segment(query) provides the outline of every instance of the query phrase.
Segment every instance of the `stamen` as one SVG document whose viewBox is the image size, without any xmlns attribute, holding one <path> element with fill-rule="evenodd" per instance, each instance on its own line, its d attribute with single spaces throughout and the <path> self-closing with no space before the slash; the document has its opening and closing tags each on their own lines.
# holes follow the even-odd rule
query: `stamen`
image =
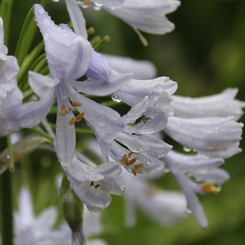
<svg viewBox="0 0 245 245">
<path fill-rule="evenodd" d="M 137 158 L 133 158 L 133 159 L 127 161 L 126 165 L 128 166 L 131 165 L 137 161 Z"/>
<path fill-rule="evenodd" d="M 129 156 L 130 156 L 135 153 L 132 151 L 130 151 L 128 155 Z"/>
<path fill-rule="evenodd" d="M 131 170 L 134 175 L 136 176 L 137 175 L 136 170 L 137 169 L 133 169 Z"/>
<path fill-rule="evenodd" d="M 128 161 L 128 157 L 125 153 L 123 157 L 121 160 L 123 162 L 124 162 L 126 165 Z"/>
<path fill-rule="evenodd" d="M 136 169 L 136 170 L 145 166 L 144 165 L 143 163 L 140 164 L 138 164 L 133 167 Z"/>
<path fill-rule="evenodd" d="M 67 107 L 68 110 L 74 110 L 74 108 L 72 107 Z"/>
<path fill-rule="evenodd" d="M 77 119 L 75 118 L 71 118 L 71 120 L 69 122 L 70 125 L 72 125 L 76 123 L 77 121 Z"/>
<path fill-rule="evenodd" d="M 217 194 L 219 191 L 220 190 L 211 183 L 203 183 L 201 184 L 202 190 L 202 191 L 206 193 L 210 193 Z"/>
<path fill-rule="evenodd" d="M 64 116 L 65 115 L 69 112 L 66 110 L 66 105 L 64 104 L 62 104 L 61 109 L 60 115 Z"/>
<path fill-rule="evenodd" d="M 96 190 L 100 185 L 101 184 L 97 184 L 95 187 Z"/>
<path fill-rule="evenodd" d="M 79 102 L 74 102 L 76 101 L 72 102 L 72 105 L 75 106 L 81 106 L 83 104 Z"/>
<path fill-rule="evenodd" d="M 91 0 L 83 0 L 83 4 L 88 5 L 91 3 Z"/>
<path fill-rule="evenodd" d="M 90 185 L 91 186 L 93 186 L 94 182 L 92 181 Z"/>
<path fill-rule="evenodd" d="M 85 112 L 84 112 L 80 113 L 80 114 L 76 116 L 77 121 L 81 120 L 85 114 Z"/>
</svg>

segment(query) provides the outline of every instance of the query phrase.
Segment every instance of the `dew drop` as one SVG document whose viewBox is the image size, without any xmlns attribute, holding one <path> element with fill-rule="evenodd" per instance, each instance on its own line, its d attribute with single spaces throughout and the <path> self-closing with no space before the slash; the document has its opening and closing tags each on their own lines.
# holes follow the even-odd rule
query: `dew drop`
<svg viewBox="0 0 245 245">
<path fill-rule="evenodd" d="M 11 156 L 7 155 L 7 158 L 10 159 L 10 157 Z"/>
<path fill-rule="evenodd" d="M 112 93 L 111 97 L 113 101 L 118 103 L 122 101 L 121 100 L 117 95 L 113 94 Z"/>
<path fill-rule="evenodd" d="M 169 173 L 170 171 L 170 169 L 166 167 L 164 167 L 163 170 L 165 173 Z"/>
<path fill-rule="evenodd" d="M 185 152 L 190 152 L 192 150 L 189 148 L 184 146 L 183 149 Z"/>
</svg>

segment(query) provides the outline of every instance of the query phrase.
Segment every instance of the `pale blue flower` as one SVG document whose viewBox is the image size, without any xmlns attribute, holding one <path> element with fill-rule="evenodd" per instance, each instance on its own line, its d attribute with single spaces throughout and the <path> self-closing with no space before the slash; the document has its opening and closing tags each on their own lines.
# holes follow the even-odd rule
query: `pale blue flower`
<svg viewBox="0 0 245 245">
<path fill-rule="evenodd" d="M 215 158 L 228 158 L 240 152 L 239 143 L 241 139 L 242 130 L 243 124 L 235 122 L 233 116 L 225 117 L 215 117 L 193 118 L 181 118 L 176 116 L 168 118 L 168 124 L 164 131 L 175 140 L 190 149 L 192 149 L 203 155 Z"/>
<path fill-rule="evenodd" d="M 153 221 L 161 225 L 167 226 L 172 225 L 184 218 L 186 215 L 186 202 L 185 197 L 182 193 L 174 191 L 161 190 L 151 182 L 148 181 L 144 178 L 138 178 L 142 176 L 134 176 L 130 174 L 124 170 L 121 175 L 123 179 L 126 184 L 126 189 L 124 194 L 126 201 L 126 224 L 129 226 L 133 226 L 136 222 L 136 208 L 139 207 L 145 215 L 146 215 Z M 144 176 L 147 177 L 148 175 Z"/>
<path fill-rule="evenodd" d="M 75 130 L 74 123 L 84 117 L 87 122 L 92 129 L 96 129 L 110 133 L 120 132 L 124 125 L 119 113 L 105 106 L 99 104 L 85 97 L 77 92 L 73 87 L 86 94 L 103 96 L 113 93 L 130 80 L 131 74 L 110 76 L 110 72 L 105 74 L 101 78 L 98 76 L 94 79 L 89 79 L 82 82 L 77 82 L 76 79 L 82 77 L 91 66 L 100 69 L 100 60 L 92 58 L 98 55 L 93 51 L 89 42 L 83 37 L 76 34 L 65 25 L 57 26 L 50 18 L 41 5 L 35 4 L 34 7 L 36 20 L 43 36 L 45 44 L 45 49 L 47 57 L 51 78 L 32 72 L 29 73 L 29 83 L 34 92 L 40 97 L 39 101 L 30 102 L 24 105 L 20 118 L 21 127 L 32 127 L 38 124 L 49 112 L 54 102 L 57 97 L 58 112 L 56 122 L 56 150 L 58 158 L 63 165 L 69 165 L 73 157 L 75 149 Z M 75 108 L 81 113 L 75 117 L 72 111 Z"/>
<path fill-rule="evenodd" d="M 4 37 L 3 22 L 0 17 L 0 112 L 1 110 L 0 117 L 0 136 L 4 136 L 14 131 L 18 131 L 19 129 L 18 115 L 21 109 L 23 96 L 21 91 L 17 88 L 17 75 L 19 71 L 19 67 L 16 58 L 13 56 L 8 56 L 7 53 L 8 52 L 7 48 L 4 44 Z"/>
<path fill-rule="evenodd" d="M 224 117 L 232 115 L 234 116 L 234 120 L 239 120 L 243 113 L 242 109 L 245 107 L 245 102 L 240 101 L 234 98 L 238 92 L 238 88 L 228 88 L 221 93 L 209 96 L 206 96 L 198 98 L 193 98 L 173 95 L 173 100 L 171 104 L 175 111 L 175 116 L 187 118 L 208 117 L 213 117 L 211 116 L 220 117 Z"/>
<path fill-rule="evenodd" d="M 121 172 L 121 166 L 114 162 L 107 162 L 103 163 L 98 166 L 94 164 L 88 163 L 80 153 L 78 156 L 73 158 L 72 163 L 68 166 L 64 166 L 63 168 L 67 175 L 71 185 L 71 187 L 80 199 L 85 204 L 89 211 L 96 212 L 100 211 L 105 208 L 110 204 L 111 200 L 110 194 L 117 195 L 122 195 L 125 188 L 125 186 L 122 180 L 119 176 Z"/>
<path fill-rule="evenodd" d="M 123 4 L 118 8 L 107 6 L 103 6 L 104 9 L 114 15 L 120 18 L 130 25 L 135 29 L 138 29 L 142 31 L 154 34 L 162 34 L 170 32 L 174 29 L 174 24 L 167 19 L 165 15 L 174 11 L 175 11 L 180 4 L 180 1 L 174 0 L 125 0 Z"/>
</svg>

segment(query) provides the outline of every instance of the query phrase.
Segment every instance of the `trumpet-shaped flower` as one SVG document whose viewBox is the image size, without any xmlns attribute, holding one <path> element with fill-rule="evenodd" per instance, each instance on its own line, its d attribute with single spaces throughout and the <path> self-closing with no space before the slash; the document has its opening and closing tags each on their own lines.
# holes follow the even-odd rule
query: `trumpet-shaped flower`
<svg viewBox="0 0 245 245">
<path fill-rule="evenodd" d="M 93 51 L 89 42 L 83 37 L 76 34 L 65 25 L 57 26 L 50 18 L 41 5 L 35 4 L 34 7 L 36 20 L 44 39 L 46 52 L 51 78 L 32 72 L 29 73 L 29 83 L 35 93 L 40 97 L 39 101 L 30 102 L 24 105 L 20 118 L 20 123 L 22 127 L 32 127 L 39 123 L 49 112 L 54 102 L 57 97 L 58 112 L 56 122 L 56 148 L 58 158 L 63 165 L 67 165 L 71 164 L 75 149 L 75 131 L 74 124 L 84 117 L 92 128 L 97 128 L 102 131 L 111 132 L 120 132 L 124 125 L 119 114 L 115 111 L 105 106 L 100 105 L 78 93 L 73 87 L 78 89 L 87 94 L 103 96 L 112 93 L 130 80 L 131 75 L 127 74 L 123 75 L 110 76 L 110 70 L 102 78 L 98 77 L 81 82 L 75 80 L 82 77 L 91 66 L 100 69 L 100 60 L 93 58 L 98 55 Z M 76 108 L 80 112 L 76 117 L 72 111 Z"/>
<path fill-rule="evenodd" d="M 183 194 L 177 192 L 163 191 L 157 188 L 152 184 L 146 180 L 141 178 L 135 177 L 131 175 L 126 171 L 122 171 L 121 175 L 123 179 L 126 184 L 126 189 L 124 195 L 126 199 L 126 224 L 130 226 L 134 225 L 136 221 L 135 218 L 135 209 L 137 206 L 150 218 L 161 225 L 171 225 L 177 222 L 186 216 L 186 202 L 185 198 Z"/>
<path fill-rule="evenodd" d="M 80 198 L 89 210 L 93 212 L 98 212 L 105 208 L 110 204 L 111 198 L 109 194 L 122 195 L 125 188 L 124 184 L 122 180 L 119 176 L 121 172 L 121 166 L 114 162 L 107 162 L 100 165 L 96 167 L 96 165 L 88 164 L 87 162 L 83 162 L 84 160 L 84 156 L 82 159 L 83 161 L 80 160 L 75 156 L 72 161 L 71 165 L 62 167 L 66 173 L 71 184 L 71 187 L 79 198 Z M 79 156 L 82 157 L 81 153 Z"/>
<path fill-rule="evenodd" d="M 71 244 L 72 240 L 72 233 L 70 228 L 67 223 L 62 223 L 59 227 L 55 229 L 54 226 L 57 220 L 57 211 L 53 206 L 45 210 L 37 217 L 33 214 L 33 206 L 30 193 L 28 189 L 22 188 L 19 195 L 18 210 L 14 215 L 14 223 L 15 245 L 40 245 L 47 244 L 64 245 Z M 84 206 L 83 220 L 82 227 L 85 238 L 88 238 L 94 235 L 98 235 L 101 233 L 102 229 L 100 222 L 100 213 L 91 213 Z M 88 240 L 86 244 L 91 245 L 97 244 L 102 245 L 106 244 L 103 240 L 97 239 Z"/>
<path fill-rule="evenodd" d="M 180 1 L 172 0 L 146 0 L 142 1 L 136 0 L 125 0 L 123 4 L 118 8 L 107 6 L 102 7 L 107 11 L 123 20 L 130 25 L 135 29 L 141 30 L 145 32 L 156 34 L 164 34 L 170 32 L 174 29 L 174 24 L 167 19 L 165 15 L 174 11 L 175 11 L 180 4 Z"/>
<path fill-rule="evenodd" d="M 116 71 L 123 74 L 124 73 L 133 73 L 133 78 L 136 79 L 151 79 L 155 77 L 156 75 L 156 68 L 152 62 L 145 60 L 135 60 L 131 58 L 127 57 L 123 57 L 110 55 L 106 54 L 102 54 L 102 55 L 107 61 L 110 66 L 111 67 Z"/>
<path fill-rule="evenodd" d="M 7 56 L 7 48 L 4 44 L 4 37 L 3 22 L 0 17 L 0 112 L 1 110 L 0 117 L 0 136 L 4 136 L 11 132 L 19 130 L 18 115 L 21 109 L 22 103 L 22 92 L 18 89 L 16 80 L 19 69 L 16 58 L 12 56 Z"/>
<path fill-rule="evenodd" d="M 219 94 L 197 98 L 191 98 L 173 95 L 173 100 L 171 104 L 175 111 L 175 116 L 187 118 L 206 117 L 213 117 L 211 116 L 220 117 L 225 117 L 233 115 L 235 120 L 239 120 L 243 113 L 242 109 L 245 107 L 245 103 L 235 99 L 236 94 L 237 96 L 238 89 L 234 88 L 233 89 L 229 88 Z"/>
<path fill-rule="evenodd" d="M 228 158 L 240 152 L 241 150 L 239 147 L 239 142 L 241 138 L 243 124 L 235 122 L 233 116 L 222 118 L 217 117 L 197 118 L 180 118 L 175 116 L 168 119 L 168 124 L 164 131 L 174 139 L 183 145 L 188 148 L 193 149 L 201 154 L 211 157 L 216 158 Z"/>
</svg>

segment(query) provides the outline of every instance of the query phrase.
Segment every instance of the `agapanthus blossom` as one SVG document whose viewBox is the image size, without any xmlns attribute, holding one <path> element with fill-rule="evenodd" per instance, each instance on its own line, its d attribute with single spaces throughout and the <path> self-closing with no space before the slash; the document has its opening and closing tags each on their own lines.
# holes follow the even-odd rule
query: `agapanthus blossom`
<svg viewBox="0 0 245 245">
<path fill-rule="evenodd" d="M 120 18 L 130 25 L 135 29 L 138 29 L 142 31 L 154 34 L 162 34 L 170 32 L 174 29 L 174 24 L 167 19 L 165 15 L 174 11 L 175 11 L 180 4 L 180 1 L 174 0 L 125 0 L 123 4 L 118 8 L 106 6 L 102 7 L 112 14 Z"/>
<path fill-rule="evenodd" d="M 129 226 L 135 225 L 136 221 L 135 213 L 138 206 L 146 216 L 161 225 L 169 226 L 177 222 L 186 216 L 186 202 L 185 197 L 182 193 L 178 192 L 174 192 L 158 189 L 154 184 L 147 180 L 147 175 L 145 176 L 146 178 L 139 178 L 142 176 L 134 176 L 130 174 L 124 170 L 121 175 L 123 179 L 126 184 L 126 189 L 124 194 L 126 201 L 126 224 Z"/>
<path fill-rule="evenodd" d="M 163 77 L 150 80 L 139 80 L 133 79 L 115 93 L 120 100 L 132 106 L 138 103 L 144 96 L 148 95 L 149 99 L 148 108 L 143 113 L 143 115 L 154 115 L 157 108 L 165 113 L 167 119 L 166 124 L 162 130 L 183 146 L 188 151 L 195 150 L 192 155 L 181 154 L 172 150 L 162 155 L 160 153 L 161 145 L 163 141 L 154 137 L 154 141 L 157 146 L 151 148 L 146 144 L 145 136 L 131 135 L 124 136 L 121 132 L 118 136 L 121 140 L 120 145 L 113 145 L 111 155 L 115 159 L 120 158 L 118 153 L 124 154 L 123 161 L 128 167 L 132 166 L 130 170 L 136 174 L 133 167 L 136 163 L 136 167 L 141 166 L 139 162 L 133 163 L 137 159 L 137 154 L 142 152 L 147 153 L 147 149 L 154 154 L 157 153 L 164 166 L 174 175 L 186 197 L 188 206 L 199 224 L 204 229 L 207 225 L 207 221 L 202 207 L 198 200 L 197 194 L 217 193 L 219 190 L 219 186 L 229 179 L 229 174 L 218 167 L 224 163 L 224 159 L 232 156 L 240 152 L 239 143 L 241 137 L 243 124 L 235 122 L 243 115 L 242 109 L 245 105 L 243 102 L 234 99 L 238 89 L 228 89 L 221 94 L 194 99 L 172 95 L 176 88 L 176 84 L 168 78 Z M 123 60 L 123 64 L 125 72 L 133 72 L 134 66 L 127 65 Z M 128 148 L 133 150 L 130 151 L 122 147 L 124 142 L 131 142 Z M 188 176 L 194 177 L 197 182 L 188 178 Z M 155 145 L 148 141 L 148 145 Z M 115 147 L 120 148 L 115 152 Z M 143 161 L 141 156 L 138 161 Z M 120 58 L 116 65 L 120 64 Z M 136 138 L 133 140 L 129 138 Z"/>
<path fill-rule="evenodd" d="M 4 44 L 4 37 L 3 22 L 0 17 L 0 112 L 1 110 L 0 117 L 0 136 L 4 136 L 11 132 L 19 130 L 18 115 L 21 109 L 22 103 L 22 92 L 18 89 L 17 84 L 17 75 L 19 71 L 19 67 L 16 58 L 13 56 L 7 56 L 8 49 Z"/>
<path fill-rule="evenodd" d="M 64 245 L 71 244 L 72 240 L 72 233 L 67 223 L 63 223 L 58 227 L 54 228 L 55 223 L 57 222 L 57 218 L 58 214 L 56 208 L 50 207 L 41 212 L 39 216 L 34 216 L 33 205 L 31 195 L 28 189 L 22 188 L 19 194 L 18 211 L 14 215 L 14 225 L 15 245 L 41 245 L 45 244 L 50 245 L 52 244 L 57 245 Z M 91 213 L 84 206 L 83 221 L 82 226 L 85 239 L 95 235 L 99 235 L 101 233 L 102 229 L 100 222 L 100 213 Z M 98 244 L 103 245 L 107 244 L 103 240 L 99 239 L 91 239 L 85 244 L 90 245 Z"/>
<path fill-rule="evenodd" d="M 122 180 L 119 176 L 121 172 L 121 166 L 114 162 L 106 162 L 101 164 L 97 166 L 88 160 L 81 154 L 77 153 L 73 159 L 70 165 L 63 168 L 66 173 L 71 184 L 71 187 L 77 195 L 83 202 L 90 211 L 96 212 L 100 211 L 105 208 L 110 204 L 111 200 L 110 194 L 117 195 L 122 195 L 125 188 L 125 186 Z"/>
<path fill-rule="evenodd" d="M 124 125 L 119 113 L 105 106 L 99 104 L 78 93 L 73 87 L 87 94 L 103 96 L 113 93 L 130 80 L 131 74 L 111 74 L 109 70 L 100 77 L 95 77 L 79 83 L 75 80 L 81 77 L 93 67 L 100 69 L 101 65 L 99 60 L 93 57 L 97 57 L 90 44 L 85 38 L 76 34 L 66 25 L 57 26 L 50 18 L 41 5 L 35 4 L 34 7 L 36 20 L 44 39 L 46 55 L 48 61 L 48 65 L 51 77 L 41 75 L 34 72 L 29 72 L 29 83 L 34 92 L 40 97 L 39 101 L 30 102 L 24 105 L 22 111 L 20 118 L 20 125 L 23 127 L 32 127 L 38 124 L 41 120 L 45 118 L 53 105 L 55 98 L 57 98 L 58 111 L 56 121 L 56 145 L 57 156 L 63 165 L 67 165 L 71 164 L 75 149 L 75 123 L 84 117 L 91 127 L 106 133 L 120 132 Z M 72 111 L 76 108 L 80 112 L 76 117 Z M 93 70 L 89 73 L 93 74 Z"/>
</svg>

